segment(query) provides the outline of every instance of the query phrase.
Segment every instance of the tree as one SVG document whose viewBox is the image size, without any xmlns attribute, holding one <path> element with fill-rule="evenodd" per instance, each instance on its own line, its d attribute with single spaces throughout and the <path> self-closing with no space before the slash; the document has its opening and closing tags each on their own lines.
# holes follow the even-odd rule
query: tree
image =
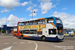
<svg viewBox="0 0 75 50">
<path fill-rule="evenodd" d="M 6 30 L 2 29 L 2 33 L 6 33 Z M 1 29 L 0 31 L 1 33 Z"/>
</svg>

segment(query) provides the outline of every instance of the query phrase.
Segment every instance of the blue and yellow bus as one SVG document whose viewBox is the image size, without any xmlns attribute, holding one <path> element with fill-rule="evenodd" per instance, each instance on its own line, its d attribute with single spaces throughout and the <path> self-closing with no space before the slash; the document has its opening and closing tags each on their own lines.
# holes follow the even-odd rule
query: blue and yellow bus
<svg viewBox="0 0 75 50">
<path fill-rule="evenodd" d="M 30 39 L 37 39 L 41 40 L 45 41 L 43 40 L 55 41 L 59 41 L 64 39 L 63 28 L 63 24 L 60 18 L 54 17 L 47 17 L 45 18 L 41 18 L 27 21 L 19 22 L 18 21 L 17 28 L 17 37 L 21 38 L 22 40 L 23 38 Z"/>
</svg>

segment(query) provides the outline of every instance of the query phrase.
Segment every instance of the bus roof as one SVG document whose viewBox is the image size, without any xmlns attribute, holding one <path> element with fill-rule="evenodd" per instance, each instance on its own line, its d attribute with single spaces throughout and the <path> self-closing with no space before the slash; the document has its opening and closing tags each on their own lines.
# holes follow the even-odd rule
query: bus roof
<svg viewBox="0 0 75 50">
<path fill-rule="evenodd" d="M 52 18 L 58 18 L 56 17 L 53 16 L 44 18 L 33 19 L 25 21 L 19 21 L 22 22 L 32 21 L 37 20 L 45 19 Z"/>
</svg>

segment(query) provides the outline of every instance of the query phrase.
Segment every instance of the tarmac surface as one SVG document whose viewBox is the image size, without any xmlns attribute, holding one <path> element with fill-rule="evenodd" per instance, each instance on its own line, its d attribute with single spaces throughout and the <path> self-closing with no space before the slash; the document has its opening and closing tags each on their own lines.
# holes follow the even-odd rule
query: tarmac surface
<svg viewBox="0 0 75 50">
<path fill-rule="evenodd" d="M 13 36 L 4 35 L 0 35 L 0 50 L 75 50 L 75 40 L 68 40 L 68 37 L 66 40 L 66 37 L 63 41 L 59 42 L 55 42 L 45 41 L 35 40 L 23 39 L 19 39 Z M 70 37 L 69 36 L 69 38 L 70 38 Z"/>
</svg>

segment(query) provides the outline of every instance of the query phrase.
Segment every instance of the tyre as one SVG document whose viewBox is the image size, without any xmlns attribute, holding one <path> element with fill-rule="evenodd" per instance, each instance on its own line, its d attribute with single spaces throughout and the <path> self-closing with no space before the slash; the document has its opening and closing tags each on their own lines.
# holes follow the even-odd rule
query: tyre
<svg viewBox="0 0 75 50">
<path fill-rule="evenodd" d="M 16 33 L 15 36 L 16 38 Z"/>
<path fill-rule="evenodd" d="M 23 35 L 19 38 L 22 39 L 23 39 Z"/>
<path fill-rule="evenodd" d="M 43 41 L 47 40 L 46 39 L 46 37 L 44 36 L 40 39 Z"/>
</svg>

